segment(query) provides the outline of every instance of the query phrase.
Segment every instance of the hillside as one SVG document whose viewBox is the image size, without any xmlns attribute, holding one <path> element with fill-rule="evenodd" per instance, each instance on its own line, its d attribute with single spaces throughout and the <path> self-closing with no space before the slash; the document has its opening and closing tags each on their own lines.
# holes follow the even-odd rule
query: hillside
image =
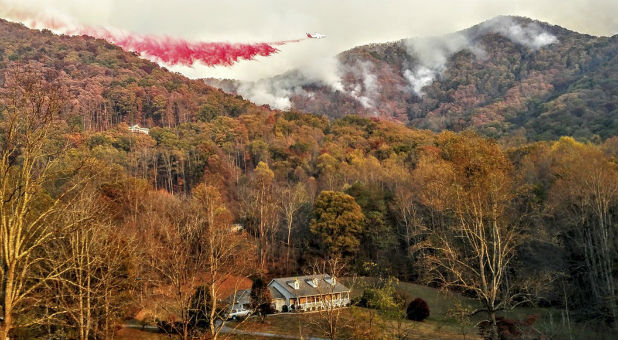
<svg viewBox="0 0 618 340">
<path fill-rule="evenodd" d="M 618 37 L 595 37 L 521 17 L 498 17 L 468 29 L 441 37 L 418 38 L 357 47 L 338 55 L 336 73 L 341 83 L 313 77 L 298 70 L 251 84 L 209 79 L 207 83 L 238 93 L 247 98 L 276 106 L 287 99 L 294 109 L 324 114 L 333 118 L 356 113 L 396 120 L 417 127 L 438 131 L 447 129 L 457 131 L 472 128 L 492 137 L 511 135 L 536 140 L 554 139 L 563 135 L 570 135 L 587 140 L 598 134 L 603 139 L 616 134 L 618 127 Z M 264 100 L 264 92 L 275 98 L 269 102 Z"/>
<path fill-rule="evenodd" d="M 243 113 L 255 111 L 267 111 L 235 96 L 226 94 L 219 90 L 167 70 L 152 62 L 141 59 L 136 54 L 125 52 L 120 48 L 104 41 L 86 36 L 69 37 L 56 35 L 46 30 L 41 31 L 29 29 L 21 24 L 13 23 L 0 19 L 0 74 L 4 74 L 4 70 L 13 66 L 26 64 L 43 74 L 50 72 L 65 79 L 64 83 L 70 94 L 71 104 L 65 113 L 70 120 L 82 128 L 100 130 L 108 128 L 122 122 L 150 127 L 155 126 L 174 126 L 180 123 L 211 119 L 218 115 L 237 116 Z"/>
<path fill-rule="evenodd" d="M 168 339 L 216 338 L 236 303 L 230 292 L 253 285 L 262 309 L 274 301 L 263 289 L 270 279 L 320 272 L 335 278 L 370 277 L 352 293 L 358 305 L 344 310 L 343 319 L 358 335 L 324 326 L 333 308 L 301 315 L 291 299 L 287 314 L 280 312 L 252 330 L 323 337 L 365 339 L 454 336 L 458 331 L 493 339 L 505 339 L 512 326 L 523 325 L 538 339 L 617 339 L 618 302 L 616 298 L 618 189 L 618 135 L 600 142 L 600 138 L 615 134 L 616 89 L 615 38 L 594 38 L 518 18 L 520 24 L 503 26 L 490 22 L 436 41 L 415 42 L 420 55 L 409 54 L 411 41 L 361 47 L 340 55 L 340 78 L 305 69 L 253 84 L 219 81 L 233 92 L 270 96 L 272 107 L 298 105 L 339 119 L 292 110 L 273 110 L 171 72 L 105 42 L 86 37 L 57 36 L 0 20 L 0 317 L 0 339 L 154 339 L 166 331 Z M 552 138 L 558 133 L 570 133 L 591 143 L 566 136 L 550 141 L 507 143 L 469 131 L 438 133 L 413 126 L 460 130 L 471 126 L 489 135 Z M 425 298 L 432 313 L 421 325 L 406 320 L 410 299 Z M 465 306 L 485 308 L 474 316 L 487 321 L 481 330 L 472 324 Z M 131 132 L 127 123 L 149 126 L 148 134 Z M 385 118 L 347 115 L 356 111 Z"/>
</svg>

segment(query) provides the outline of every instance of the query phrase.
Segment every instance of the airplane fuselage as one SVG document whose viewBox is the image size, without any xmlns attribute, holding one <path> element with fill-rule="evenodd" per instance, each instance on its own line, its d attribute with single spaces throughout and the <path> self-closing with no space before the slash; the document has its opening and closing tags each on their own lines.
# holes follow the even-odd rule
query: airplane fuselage
<svg viewBox="0 0 618 340">
<path fill-rule="evenodd" d="M 308 33 L 306 34 L 308 38 L 317 39 L 321 39 L 326 37 L 327 36 L 322 34 L 315 32 L 317 33 L 310 34 L 312 33 Z"/>
</svg>

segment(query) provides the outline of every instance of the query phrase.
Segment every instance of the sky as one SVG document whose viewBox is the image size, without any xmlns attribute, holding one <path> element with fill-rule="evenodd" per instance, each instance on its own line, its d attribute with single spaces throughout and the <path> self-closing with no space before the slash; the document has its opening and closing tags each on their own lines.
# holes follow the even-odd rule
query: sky
<svg viewBox="0 0 618 340">
<path fill-rule="evenodd" d="M 463 29 L 499 15 L 521 15 L 558 25 L 583 33 L 610 36 L 618 33 L 618 0 L 612 0 L 434 0 L 430 1 L 402 0 L 238 0 L 232 1 L 212 0 L 16 0 L 0 0 L 0 17 L 7 18 L 13 9 L 40 13 L 76 23 L 123 30 L 141 34 L 167 35 L 196 41 L 265 42 L 303 38 L 306 32 L 318 32 L 329 36 L 325 39 L 312 39 L 282 46 L 279 53 L 268 57 L 259 57 L 251 61 L 242 61 L 230 67 L 209 67 L 201 65 L 167 67 L 192 78 L 210 77 L 249 80 L 255 80 L 279 74 L 294 68 L 310 67 L 315 69 L 338 53 L 359 45 L 397 40 L 405 38 L 440 35 Z"/>
</svg>

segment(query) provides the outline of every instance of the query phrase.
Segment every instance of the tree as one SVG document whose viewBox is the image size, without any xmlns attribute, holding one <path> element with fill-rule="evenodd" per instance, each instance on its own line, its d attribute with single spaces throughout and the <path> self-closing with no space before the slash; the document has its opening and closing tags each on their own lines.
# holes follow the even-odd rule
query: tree
<svg viewBox="0 0 618 340">
<path fill-rule="evenodd" d="M 307 191 L 304 185 L 300 182 L 293 186 L 290 184 L 284 185 L 280 190 L 280 208 L 285 218 L 287 230 L 287 239 L 286 246 L 287 244 L 286 259 L 286 269 L 289 265 L 289 261 L 291 242 L 291 237 L 293 226 L 294 218 L 297 212 L 307 203 L 309 199 Z"/>
<path fill-rule="evenodd" d="M 265 268 L 269 261 L 275 234 L 275 230 L 279 222 L 278 203 L 274 194 L 274 187 L 273 182 L 274 178 L 274 174 L 266 162 L 259 162 L 254 171 L 251 178 L 246 192 L 241 193 L 243 202 L 242 207 L 243 213 L 248 221 L 255 228 L 254 233 L 259 241 L 259 259 L 261 267 Z"/>
<path fill-rule="evenodd" d="M 135 251 L 135 245 L 130 235 L 119 237 L 119 230 L 108 221 L 110 214 L 99 198 L 99 194 L 90 187 L 80 192 L 80 197 L 63 215 L 63 219 L 67 225 L 79 220 L 78 225 L 67 232 L 66 237 L 55 241 L 52 253 L 59 266 L 63 264 L 68 268 L 59 278 L 47 284 L 47 289 L 51 297 L 51 306 L 57 306 L 69 326 L 76 328 L 77 338 L 84 340 L 94 337 L 108 338 L 112 335 L 114 323 L 131 301 L 132 291 L 135 286 L 135 278 L 130 271 L 132 255 Z M 64 322 L 56 320 L 60 325 Z"/>
<path fill-rule="evenodd" d="M 67 267 L 56 263 L 48 256 L 46 249 L 55 238 L 62 237 L 64 230 L 74 226 L 79 220 L 66 225 L 60 222 L 63 211 L 72 204 L 69 194 L 77 192 L 82 183 L 69 181 L 66 185 L 58 188 L 53 184 L 67 150 L 66 141 L 56 137 L 62 126 L 58 118 L 64 103 L 65 92 L 54 74 L 44 74 L 33 65 L 15 67 L 6 71 L 4 85 L 1 90 L 3 99 L 0 106 L 0 302 L 3 306 L 4 318 L 0 324 L 0 339 L 8 338 L 13 329 L 35 324 L 41 320 L 40 314 L 30 319 L 26 318 L 27 312 L 38 305 L 36 292 L 48 282 L 58 279 Z"/>
<path fill-rule="evenodd" d="M 613 320 L 614 327 L 618 329 L 618 305 L 615 273 L 616 269 L 616 252 L 618 248 L 615 241 L 618 227 L 616 220 L 618 209 L 618 167 L 615 159 L 608 158 L 597 146 L 580 144 L 571 138 L 563 137 L 552 146 L 553 165 L 550 174 L 555 179 L 549 191 L 550 211 L 554 212 L 558 221 L 569 229 L 562 230 L 562 234 L 575 255 L 576 259 L 583 259 L 582 263 L 574 264 L 578 268 L 582 268 L 585 285 L 585 304 L 588 309 L 603 314 L 605 318 Z M 590 306 L 598 306 L 603 308 L 594 308 Z M 576 272 L 576 276 L 582 275 Z"/>
<path fill-rule="evenodd" d="M 162 329 L 179 334 L 185 339 L 189 338 L 193 332 L 206 332 L 210 338 L 217 338 L 225 325 L 231 302 L 235 300 L 237 292 L 242 288 L 247 276 L 251 275 L 256 271 L 255 248 L 247 234 L 233 231 L 231 227 L 232 216 L 224 204 L 217 188 L 201 184 L 193 189 L 191 198 L 181 199 L 162 192 L 152 209 L 156 213 L 147 220 L 151 229 L 143 232 L 149 245 L 145 246 L 147 254 L 149 282 L 155 283 L 149 289 L 160 289 L 165 296 L 166 300 L 157 300 L 156 317 L 163 315 Z"/>
<path fill-rule="evenodd" d="M 251 309 L 257 313 L 262 319 L 263 322 L 267 314 L 273 313 L 273 309 L 271 304 L 272 298 L 268 285 L 267 281 L 262 276 L 258 276 L 254 278 L 252 285 L 250 297 L 251 305 Z"/>
<path fill-rule="evenodd" d="M 340 308 L 333 303 L 335 284 L 336 280 L 345 274 L 345 264 L 341 257 L 335 256 L 329 258 L 316 260 L 311 266 L 312 273 L 315 275 L 327 273 L 331 278 L 333 284 L 319 284 L 318 289 L 319 293 L 322 297 L 323 308 L 308 318 L 308 322 L 321 331 L 323 335 L 332 340 L 335 340 L 342 329 L 348 326 L 345 322 L 343 315 L 344 308 Z"/>
<path fill-rule="evenodd" d="M 427 231 L 422 224 L 422 216 L 418 209 L 419 208 L 417 193 L 414 191 L 420 187 L 414 181 L 410 180 L 400 185 L 397 186 L 394 191 L 394 195 L 391 208 L 394 210 L 399 226 L 399 234 L 404 240 L 407 250 L 410 251 L 411 246 L 417 241 L 418 241 L 421 235 Z"/>
<path fill-rule="evenodd" d="M 373 184 L 364 184 L 360 182 L 356 182 L 344 191 L 353 197 L 361 208 L 365 217 L 364 224 L 369 227 L 363 229 L 362 235 L 360 241 L 362 243 L 361 256 L 377 263 L 382 266 L 388 265 L 392 259 L 392 252 L 397 246 L 396 234 L 388 220 L 387 203 L 387 193 L 377 185 Z"/>
<path fill-rule="evenodd" d="M 505 283 L 507 272 L 522 238 L 515 214 L 510 208 L 512 202 L 515 198 L 510 163 L 496 144 L 475 136 L 456 135 L 450 133 L 441 135 L 439 141 L 442 148 L 442 159 L 425 159 L 419 163 L 418 175 L 425 175 L 428 183 L 425 190 L 432 191 L 439 188 L 441 198 L 427 201 L 432 208 L 450 222 L 433 233 L 431 242 L 432 252 L 426 255 L 427 264 L 433 279 L 446 287 L 456 287 L 473 292 L 482 303 L 489 320 L 492 339 L 497 339 L 496 311 L 505 307 L 512 301 L 514 294 Z M 438 171 L 446 176 L 432 177 L 435 172 L 430 168 L 438 163 L 443 169 Z"/>
<path fill-rule="evenodd" d="M 475 322 L 471 319 L 471 315 L 473 312 L 470 307 L 469 307 L 458 300 L 453 305 L 448 311 L 447 314 L 456 320 L 459 330 L 462 335 L 464 340 L 466 340 L 466 336 L 474 326 Z"/>
<path fill-rule="evenodd" d="M 153 211 L 152 216 L 144 217 L 146 228 L 140 234 L 144 239 L 144 272 L 147 295 L 154 294 L 154 290 L 158 287 L 163 287 L 162 293 L 166 298 L 164 302 L 159 300 L 155 301 L 154 312 L 154 317 L 164 332 L 179 334 L 185 340 L 189 338 L 192 324 L 196 315 L 190 311 L 194 308 L 192 299 L 195 291 L 202 283 L 201 275 L 206 266 L 207 252 L 201 248 L 204 235 L 202 221 L 198 214 L 192 213 L 192 208 L 187 202 L 166 193 L 161 192 L 152 195 L 149 209 Z"/>
<path fill-rule="evenodd" d="M 311 222 L 310 229 L 313 234 L 319 237 L 325 249 L 326 254 L 332 255 L 339 254 L 351 254 L 358 250 L 359 242 L 358 238 L 363 229 L 364 216 L 360 207 L 355 201 L 353 197 L 342 192 L 330 191 L 322 191 L 318 197 L 314 206 L 313 218 Z"/>
<path fill-rule="evenodd" d="M 232 231 L 231 226 L 232 216 L 225 206 L 218 190 L 214 187 L 201 184 L 193 190 L 192 202 L 200 227 L 196 256 L 205 256 L 202 269 L 206 274 L 204 285 L 206 289 L 203 303 L 208 312 L 207 319 L 211 338 L 216 339 L 225 325 L 230 306 L 220 303 L 230 296 L 223 296 L 231 292 L 231 303 L 236 300 L 236 294 L 240 290 L 240 286 L 246 277 L 254 274 L 256 270 L 255 261 L 255 251 L 246 234 Z M 217 319 L 222 321 L 217 323 Z"/>
</svg>

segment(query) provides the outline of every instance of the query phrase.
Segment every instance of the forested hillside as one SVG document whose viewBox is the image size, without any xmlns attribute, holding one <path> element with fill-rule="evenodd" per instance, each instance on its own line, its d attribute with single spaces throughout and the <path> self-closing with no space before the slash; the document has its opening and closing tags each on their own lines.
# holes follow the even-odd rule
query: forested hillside
<svg viewBox="0 0 618 340">
<path fill-rule="evenodd" d="M 569 136 L 512 146 L 470 131 L 461 132 L 420 130 L 391 120 L 350 115 L 337 119 L 291 110 L 270 110 L 172 73 L 106 43 L 86 37 L 61 37 L 0 21 L 0 307 L 0 338 L 23 339 L 48 338 L 111 339 L 119 327 L 133 318 L 180 338 L 217 338 L 226 324 L 229 295 L 252 285 L 249 278 L 262 283 L 273 277 L 300 275 L 334 259 L 341 267 L 340 276 L 370 276 L 383 283 L 398 279 L 450 290 L 477 300 L 481 315 L 488 320 L 489 338 L 498 339 L 497 314 L 514 307 L 551 308 L 564 316 L 547 332 L 568 338 L 578 326 L 598 338 L 615 336 L 618 313 L 616 288 L 618 191 L 618 137 L 592 129 L 598 111 L 594 105 L 612 97 L 611 80 L 617 66 L 603 62 L 614 40 L 581 36 L 556 28 L 552 30 L 564 46 L 573 38 L 572 46 L 555 55 L 544 49 L 498 54 L 486 59 L 496 67 L 469 62 L 466 52 L 453 56 L 465 68 L 478 66 L 482 82 L 464 72 L 458 81 L 445 77 L 425 88 L 424 100 L 409 103 L 428 110 L 419 122 L 442 105 L 457 106 L 440 98 L 449 98 L 470 80 L 471 97 L 493 102 L 490 111 L 502 116 L 500 94 L 515 88 L 529 94 L 521 79 L 535 79 L 531 98 L 547 98 L 537 107 L 564 107 L 567 117 L 574 104 L 568 98 L 591 95 L 582 105 L 582 128 L 606 137 L 580 141 Z M 361 309 L 396 308 L 388 322 L 400 321 L 407 299 L 381 287 L 373 288 L 387 293 L 383 305 L 365 301 Z M 588 63 L 578 71 L 550 70 L 575 48 Z M 472 104 L 460 127 L 489 107 Z M 499 72 L 501 59 L 520 59 L 515 70 Z M 133 133 L 127 127 L 134 122 L 150 127 L 149 134 Z M 482 38 L 511 50 L 514 45 L 495 36 Z M 528 107 L 530 102 L 516 96 L 506 107 Z M 491 98 L 473 90 L 482 84 L 493 91 Z M 355 55 L 369 55 L 376 46 L 356 49 Z M 565 93 L 550 100 L 544 89 Z M 395 50 L 383 53 L 384 59 L 399 58 Z M 242 224 L 244 231 L 236 232 L 232 223 Z M 547 125 L 557 123 L 546 113 Z M 603 104 L 608 114 L 617 108 Z M 357 338 L 375 339 L 369 332 Z M 460 129 L 449 124 L 436 127 Z M 446 74 L 459 69 L 449 66 Z"/>
<path fill-rule="evenodd" d="M 274 94 L 286 93 L 294 109 L 322 114 L 334 118 L 357 113 L 395 120 L 419 128 L 460 131 L 471 128 L 491 137 L 513 136 L 530 140 L 549 140 L 568 135 L 587 140 L 612 136 L 618 131 L 618 37 L 596 37 L 575 32 L 556 26 L 519 17 L 498 17 L 465 30 L 444 36 L 406 39 L 399 41 L 357 47 L 339 54 L 337 69 L 332 71 L 341 79 L 341 84 L 333 84 L 304 75 L 298 70 L 253 84 L 226 82 L 211 79 L 206 82 L 249 98 L 257 97 L 258 90 Z"/>
<path fill-rule="evenodd" d="M 135 54 L 125 52 L 120 48 L 104 41 L 86 36 L 77 37 L 59 36 L 47 31 L 31 30 L 20 24 L 8 22 L 0 18 L 0 69 L 4 70 L 14 64 L 28 64 L 44 73 L 56 73 L 64 77 L 63 86 L 67 87 L 71 98 L 69 111 L 63 112 L 79 128 L 91 130 L 103 130 L 122 122 L 129 124 L 139 124 L 143 126 L 174 126 L 181 123 L 207 120 L 219 115 L 237 116 L 243 113 L 262 109 L 240 98 L 226 94 L 199 81 L 192 81 L 183 76 L 168 71 L 151 62 L 140 58 Z"/>
</svg>

